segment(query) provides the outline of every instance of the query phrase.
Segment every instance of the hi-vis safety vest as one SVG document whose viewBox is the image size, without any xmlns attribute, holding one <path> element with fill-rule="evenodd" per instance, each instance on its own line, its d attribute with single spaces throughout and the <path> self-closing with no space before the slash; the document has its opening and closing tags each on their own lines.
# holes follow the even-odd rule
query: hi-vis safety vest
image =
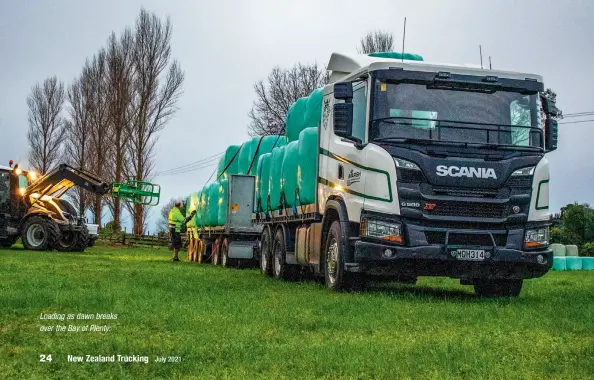
<svg viewBox="0 0 594 380">
<path fill-rule="evenodd" d="M 176 233 L 177 232 L 181 232 L 181 228 L 185 221 L 185 218 L 181 212 L 178 207 L 173 207 L 170 212 L 168 218 L 169 229 L 170 228 L 175 228 Z"/>
</svg>

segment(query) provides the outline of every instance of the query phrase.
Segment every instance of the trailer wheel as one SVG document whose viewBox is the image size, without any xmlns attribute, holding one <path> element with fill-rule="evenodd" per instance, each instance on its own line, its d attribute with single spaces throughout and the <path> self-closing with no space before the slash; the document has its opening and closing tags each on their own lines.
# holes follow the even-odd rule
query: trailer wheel
<svg viewBox="0 0 594 380">
<path fill-rule="evenodd" d="M 336 220 L 331 223 L 327 236 L 324 253 L 324 273 L 326 286 L 330 289 L 336 291 L 347 289 L 353 285 L 353 278 L 352 274 L 344 270 L 344 263 L 345 247 L 341 240 L 342 234 L 340 220 Z"/>
<path fill-rule="evenodd" d="M 39 216 L 32 216 L 24 223 L 21 237 L 25 249 L 39 251 L 48 250 L 52 250 L 56 244 L 60 236 L 60 232 L 57 224 L 50 219 Z"/>
<path fill-rule="evenodd" d="M 187 246 L 188 254 L 188 260 L 189 262 L 193 262 L 195 261 L 194 250 L 194 241 L 193 237 L 189 231 L 188 233 L 188 248 Z"/>
<path fill-rule="evenodd" d="M 201 239 L 197 239 L 196 242 L 196 248 L 197 262 L 200 264 L 202 264 L 203 256 L 203 240 Z"/>
<path fill-rule="evenodd" d="M 260 259 L 260 269 L 263 274 L 270 276 L 272 275 L 272 245 L 272 241 L 271 232 L 269 227 L 265 227 L 262 232 L 261 240 Z"/>
<path fill-rule="evenodd" d="M 221 240 L 217 239 L 212 243 L 212 264 L 215 265 L 220 265 L 220 241 Z"/>
<path fill-rule="evenodd" d="M 495 297 L 518 297 L 521 291 L 523 280 L 513 279 L 507 279 L 485 280 L 479 279 L 481 280 L 476 280 L 474 286 L 475 294 L 481 297 L 486 297 L 490 298 Z"/>
<path fill-rule="evenodd" d="M 279 227 L 276 231 L 274 240 L 272 260 L 272 273 L 275 278 L 283 280 L 292 280 L 295 275 L 295 269 L 290 265 L 286 263 L 286 246 L 285 235 L 283 229 Z"/>
<path fill-rule="evenodd" d="M 221 258 L 222 266 L 227 267 L 235 267 L 238 265 L 238 261 L 235 259 L 229 258 L 228 255 L 229 247 L 229 243 L 228 239 L 224 239 L 221 248 Z"/>
</svg>

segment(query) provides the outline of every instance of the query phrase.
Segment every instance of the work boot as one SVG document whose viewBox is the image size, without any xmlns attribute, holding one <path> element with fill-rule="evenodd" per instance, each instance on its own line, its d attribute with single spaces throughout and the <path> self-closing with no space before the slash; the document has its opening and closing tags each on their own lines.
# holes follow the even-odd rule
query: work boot
<svg viewBox="0 0 594 380">
<path fill-rule="evenodd" d="M 175 258 L 171 258 L 173 259 L 171 260 L 175 262 L 180 261 L 178 257 L 174 257 Z"/>
</svg>

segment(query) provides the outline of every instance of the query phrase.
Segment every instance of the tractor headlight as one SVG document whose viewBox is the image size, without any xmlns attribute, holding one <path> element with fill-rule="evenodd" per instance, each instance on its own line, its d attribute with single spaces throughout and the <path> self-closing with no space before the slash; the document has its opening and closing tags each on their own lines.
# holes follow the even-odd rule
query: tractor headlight
<svg viewBox="0 0 594 380">
<path fill-rule="evenodd" d="M 368 219 L 366 218 L 361 221 L 361 236 L 389 241 L 394 243 L 403 244 L 402 229 L 401 223 L 389 222 L 377 219 Z"/>
<path fill-rule="evenodd" d="M 542 228 L 531 229 L 527 229 L 525 233 L 525 237 L 524 246 L 526 248 L 537 248 L 544 247 L 548 246 L 549 242 L 549 227 L 540 227 Z"/>
</svg>

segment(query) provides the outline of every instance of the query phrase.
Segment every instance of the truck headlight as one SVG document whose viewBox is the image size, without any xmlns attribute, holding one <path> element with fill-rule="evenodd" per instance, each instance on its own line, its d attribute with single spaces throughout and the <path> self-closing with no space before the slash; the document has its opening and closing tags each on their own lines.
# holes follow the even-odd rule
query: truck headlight
<svg viewBox="0 0 594 380">
<path fill-rule="evenodd" d="M 540 227 L 542 228 L 531 229 L 527 229 L 525 233 L 525 237 L 524 246 L 526 248 L 535 248 L 544 247 L 548 246 L 549 240 L 549 227 Z"/>
<path fill-rule="evenodd" d="M 417 164 L 397 157 L 393 157 L 397 168 L 415 170 L 420 170 L 419 166 Z"/>
<path fill-rule="evenodd" d="M 516 170 L 510 175 L 512 176 L 531 176 L 533 175 L 535 170 L 535 166 L 530 166 L 532 167 L 527 167 Z"/>
<path fill-rule="evenodd" d="M 402 244 L 404 243 L 402 235 L 402 227 L 401 223 L 389 222 L 377 219 L 363 219 L 361 222 L 361 236 L 379 239 L 389 241 L 395 243 Z"/>
</svg>

